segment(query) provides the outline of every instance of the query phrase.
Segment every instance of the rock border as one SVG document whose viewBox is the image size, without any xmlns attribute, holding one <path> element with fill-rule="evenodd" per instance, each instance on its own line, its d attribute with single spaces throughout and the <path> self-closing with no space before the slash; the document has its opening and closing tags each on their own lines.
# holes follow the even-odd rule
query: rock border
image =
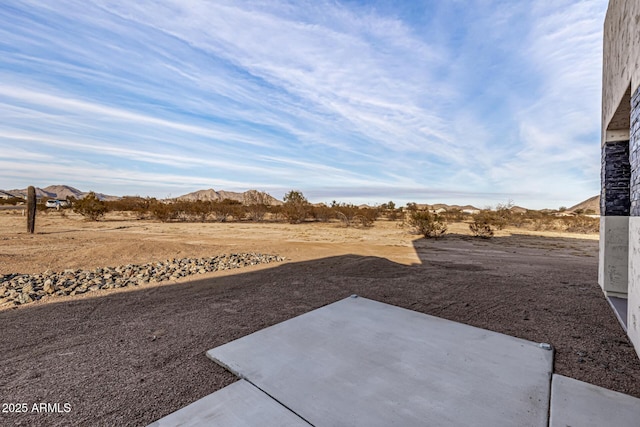
<svg viewBox="0 0 640 427">
<path fill-rule="evenodd" d="M 104 267 L 91 270 L 73 270 L 69 269 L 62 272 L 53 272 L 49 271 L 39 274 L 14 274 L 0 275 L 0 307 L 20 305 L 39 300 L 46 296 L 57 296 L 76 295 L 103 289 L 111 289 L 135 286 L 142 284 L 176 280 L 183 277 L 268 263 L 285 261 L 283 257 L 257 253 L 232 254 L 206 258 L 190 258 L 174 259 L 137 265 L 131 264 L 115 267 Z"/>
</svg>

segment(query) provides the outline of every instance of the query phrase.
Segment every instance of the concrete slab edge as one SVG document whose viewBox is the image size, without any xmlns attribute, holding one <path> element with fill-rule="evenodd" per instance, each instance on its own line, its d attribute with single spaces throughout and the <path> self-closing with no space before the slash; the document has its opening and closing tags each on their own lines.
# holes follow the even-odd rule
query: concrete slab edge
<svg viewBox="0 0 640 427">
<path fill-rule="evenodd" d="M 285 404 L 267 392 L 258 386 L 245 376 L 240 373 L 237 369 L 234 369 L 216 358 L 210 353 L 212 350 L 206 352 L 207 357 L 214 362 L 227 370 L 236 376 L 240 379 L 245 381 L 278 404 L 289 411 L 295 415 L 308 425 L 313 426 L 310 422 L 303 417 Z"/>
</svg>

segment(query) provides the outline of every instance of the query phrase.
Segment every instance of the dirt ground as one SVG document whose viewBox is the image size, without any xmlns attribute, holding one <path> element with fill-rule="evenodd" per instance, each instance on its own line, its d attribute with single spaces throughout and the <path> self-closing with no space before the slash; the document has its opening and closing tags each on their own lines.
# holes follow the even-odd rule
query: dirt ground
<svg viewBox="0 0 640 427">
<path fill-rule="evenodd" d="M 86 222 L 71 213 L 65 219 L 55 212 L 39 216 L 35 235 L 26 234 L 26 221 L 18 211 L 0 211 L 0 273 L 31 273 L 148 262 L 174 258 L 211 256 L 235 252 L 259 252 L 285 256 L 286 262 L 213 273 L 162 284 L 95 292 L 0 310 L 0 404 L 27 403 L 27 414 L 1 412 L 17 406 L 0 407 L 0 425 L 145 425 L 235 381 L 235 377 L 206 358 L 206 350 L 354 294 L 537 342 L 551 343 L 556 350 L 554 372 L 640 397 L 640 360 L 616 320 L 597 283 L 598 236 L 526 232 L 516 229 L 503 230 L 491 240 L 472 239 L 465 224 L 451 224 L 449 235 L 439 241 L 424 240 L 396 222 L 379 221 L 370 229 L 343 228 L 337 223 L 292 225 L 243 223 L 167 224 L 114 216 L 97 223 Z M 59 403 L 58 412 L 34 412 L 33 403 Z"/>
</svg>

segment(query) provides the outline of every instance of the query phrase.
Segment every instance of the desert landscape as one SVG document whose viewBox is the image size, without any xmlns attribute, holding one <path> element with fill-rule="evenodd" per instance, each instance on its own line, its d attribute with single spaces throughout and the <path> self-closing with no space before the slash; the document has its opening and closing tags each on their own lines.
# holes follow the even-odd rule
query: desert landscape
<svg viewBox="0 0 640 427">
<path fill-rule="evenodd" d="M 472 237 L 467 221 L 449 223 L 447 235 L 437 240 L 423 238 L 402 222 L 378 218 L 371 227 L 346 227 L 339 221 L 294 223 L 274 222 L 190 223 L 137 219 L 125 214 L 109 213 L 100 221 L 89 221 L 70 211 L 39 213 L 35 235 L 27 234 L 21 209 L 0 210 L 0 275 L 41 273 L 46 271 L 87 270 L 184 258 L 203 258 L 236 253 L 258 253 L 280 256 L 284 261 L 193 275 L 167 281 L 93 291 L 71 296 L 49 296 L 21 305 L 5 304 L 1 310 L 2 336 L 0 379 L 4 399 L 17 403 L 57 402 L 70 404 L 70 411 L 57 413 L 1 414 L 2 421 L 18 425 L 145 425 L 235 381 L 235 377 L 205 357 L 206 350 L 354 294 L 536 342 L 550 343 L 556 349 L 554 372 L 640 397 L 640 361 L 597 285 L 598 235 L 526 230 L 509 226 L 496 232 L 492 240 Z"/>
</svg>

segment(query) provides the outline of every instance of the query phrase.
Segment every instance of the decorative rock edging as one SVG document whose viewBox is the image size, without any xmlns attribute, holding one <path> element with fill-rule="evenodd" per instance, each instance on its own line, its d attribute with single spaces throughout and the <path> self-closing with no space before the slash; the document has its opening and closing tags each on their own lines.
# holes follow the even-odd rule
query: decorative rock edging
<svg viewBox="0 0 640 427">
<path fill-rule="evenodd" d="M 138 265 L 129 264 L 123 266 L 99 268 L 91 270 L 66 270 L 62 272 L 53 272 L 49 271 L 39 274 L 16 274 L 0 275 L 0 306 L 25 304 L 42 298 L 46 296 L 60 296 L 81 294 L 102 289 L 110 289 L 134 286 L 146 283 L 173 280 L 192 275 L 237 268 L 267 263 L 284 261 L 284 257 L 254 253 L 242 253 L 195 259 L 188 258 L 154 262 Z"/>
</svg>

